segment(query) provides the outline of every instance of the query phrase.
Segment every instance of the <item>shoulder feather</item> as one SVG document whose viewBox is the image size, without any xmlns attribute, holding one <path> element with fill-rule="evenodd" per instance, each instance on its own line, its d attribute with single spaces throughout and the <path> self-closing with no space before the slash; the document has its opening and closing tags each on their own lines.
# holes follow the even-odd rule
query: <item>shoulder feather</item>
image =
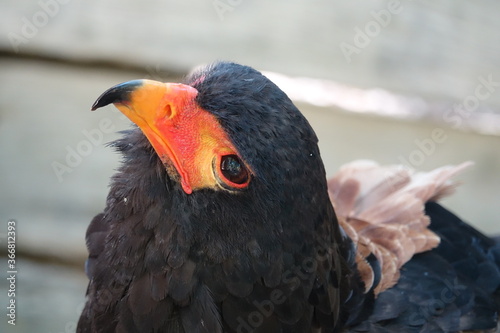
<svg viewBox="0 0 500 333">
<path fill-rule="evenodd" d="M 372 161 L 360 160 L 344 165 L 340 170 L 328 183 L 330 198 L 338 216 L 340 225 L 357 246 L 357 264 L 367 291 L 374 288 L 375 295 L 391 287 L 397 283 L 399 276 L 399 269 L 416 254 L 433 249 L 439 244 L 440 240 L 436 234 L 428 229 L 431 220 L 425 214 L 424 210 L 426 201 L 434 201 L 452 193 L 457 185 L 451 178 L 471 165 L 471 161 L 455 166 L 445 166 L 429 172 L 416 172 L 412 169 L 397 165 L 389 166 L 381 166 Z M 374 285 L 374 273 L 366 258 L 371 254 L 376 256 L 382 272 L 380 283 Z"/>
</svg>

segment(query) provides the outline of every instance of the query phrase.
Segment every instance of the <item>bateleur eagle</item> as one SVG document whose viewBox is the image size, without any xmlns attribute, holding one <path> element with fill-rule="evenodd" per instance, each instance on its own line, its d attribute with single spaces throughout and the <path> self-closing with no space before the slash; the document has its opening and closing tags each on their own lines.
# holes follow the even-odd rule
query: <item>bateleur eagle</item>
<svg viewBox="0 0 500 333">
<path fill-rule="evenodd" d="M 436 200 L 454 189 L 449 179 L 468 165 L 444 167 L 425 174 L 395 166 L 383 167 L 369 161 L 358 161 L 344 166 L 334 178 L 327 182 L 314 131 L 285 93 L 259 72 L 249 67 L 227 62 L 218 62 L 192 74 L 181 84 L 141 80 L 122 83 L 104 92 L 93 105 L 93 110 L 112 103 L 137 125 L 112 145 L 124 156 L 122 165 L 112 179 L 105 210 L 91 221 L 86 235 L 89 257 L 85 267 L 89 280 L 86 303 L 76 332 L 182 332 L 187 333 L 318 332 L 451 332 L 496 329 L 499 311 L 500 247 L 496 242 L 480 233 L 438 204 Z"/>
</svg>

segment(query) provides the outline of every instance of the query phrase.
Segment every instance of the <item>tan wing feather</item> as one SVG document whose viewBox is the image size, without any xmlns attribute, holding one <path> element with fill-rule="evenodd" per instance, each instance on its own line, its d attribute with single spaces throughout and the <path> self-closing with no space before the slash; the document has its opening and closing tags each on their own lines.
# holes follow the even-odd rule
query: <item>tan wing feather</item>
<svg viewBox="0 0 500 333">
<path fill-rule="evenodd" d="M 357 246 L 356 262 L 367 291 L 373 287 L 374 273 L 366 259 L 369 254 L 373 253 L 381 265 L 382 279 L 375 289 L 375 295 L 393 286 L 399 278 L 399 269 L 415 254 L 430 250 L 438 245 L 440 241 L 439 237 L 428 229 L 431 220 L 424 213 L 425 202 L 438 199 L 452 193 L 457 185 L 449 179 L 473 164 L 468 162 L 455 166 L 445 166 L 432 171 L 415 173 L 414 170 L 400 166 L 380 166 L 372 161 L 361 160 L 347 164 L 329 181 L 328 186 L 331 200 L 338 216 L 340 225 Z"/>
</svg>

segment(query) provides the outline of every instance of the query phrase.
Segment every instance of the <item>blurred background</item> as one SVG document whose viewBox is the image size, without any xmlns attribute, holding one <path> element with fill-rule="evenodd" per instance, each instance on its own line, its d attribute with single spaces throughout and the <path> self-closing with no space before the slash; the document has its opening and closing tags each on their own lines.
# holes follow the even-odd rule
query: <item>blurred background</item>
<svg viewBox="0 0 500 333">
<path fill-rule="evenodd" d="M 286 91 L 304 113 L 318 133 L 323 157 L 330 176 L 342 165 L 354 159 L 372 159 L 384 164 L 401 164 L 423 170 L 470 160 L 476 162 L 474 166 L 458 177 L 462 183 L 456 194 L 444 201 L 445 205 L 482 231 L 492 234 L 500 234 L 500 23 L 498 16 L 500 5 L 497 1 L 442 0 L 438 1 L 275 1 L 217 0 L 153 1 L 110 0 L 106 1 L 49 0 L 31 1 L 0 0 L 0 239 L 1 245 L 0 332 L 73 333 L 83 304 L 87 280 L 83 268 L 86 253 L 84 237 L 89 220 L 104 208 L 109 178 L 120 163 L 120 156 L 104 144 L 117 138 L 116 132 L 129 127 L 131 123 L 111 107 L 94 112 L 89 111 L 91 105 L 104 90 L 117 83 L 138 78 L 178 81 L 195 66 L 217 60 L 230 60 L 249 65 L 261 70 Z M 16 327 L 9 325 L 6 308 L 8 304 L 7 261 L 7 221 L 16 220 L 17 234 Z"/>
</svg>

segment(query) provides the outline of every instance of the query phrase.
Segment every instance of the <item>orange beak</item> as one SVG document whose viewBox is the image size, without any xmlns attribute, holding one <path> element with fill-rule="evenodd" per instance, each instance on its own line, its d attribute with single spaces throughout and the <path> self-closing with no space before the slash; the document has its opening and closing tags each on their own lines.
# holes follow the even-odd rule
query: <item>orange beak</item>
<svg viewBox="0 0 500 333">
<path fill-rule="evenodd" d="M 93 105 L 92 110 L 112 103 L 142 130 L 152 145 L 159 157 L 170 171 L 173 167 L 177 172 L 182 187 L 185 193 L 190 194 L 196 189 L 207 188 L 215 188 L 221 184 L 216 167 L 223 156 L 238 155 L 235 148 L 215 116 L 199 107 L 195 101 L 198 91 L 189 85 L 170 83 L 165 83 L 149 80 L 137 80 L 123 83 L 109 89 L 101 95 Z"/>
</svg>

